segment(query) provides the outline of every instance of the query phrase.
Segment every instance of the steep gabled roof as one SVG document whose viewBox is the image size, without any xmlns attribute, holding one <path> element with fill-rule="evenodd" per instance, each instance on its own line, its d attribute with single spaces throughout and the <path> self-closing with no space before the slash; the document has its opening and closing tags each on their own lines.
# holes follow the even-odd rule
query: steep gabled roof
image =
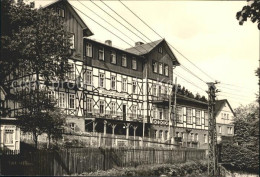
<svg viewBox="0 0 260 177">
<path fill-rule="evenodd" d="M 177 59 L 176 57 L 170 48 L 168 44 L 165 39 L 162 39 L 148 43 L 140 45 L 130 48 L 125 49 L 125 51 L 136 54 L 137 55 L 144 55 L 148 54 L 161 43 L 163 43 L 164 42 L 167 49 L 169 55 L 175 63 L 176 65 L 180 65 L 180 64 Z"/>
<path fill-rule="evenodd" d="M 133 53 L 137 55 L 143 55 L 148 53 L 153 49 L 160 43 L 164 40 L 162 39 L 148 43 L 140 45 L 130 48 L 124 49 L 128 52 Z"/>
<path fill-rule="evenodd" d="M 230 109 L 234 115 L 235 115 L 233 110 L 227 99 L 222 99 L 224 100 L 216 100 L 215 109 L 216 116 L 218 113 L 219 115 L 219 113 L 222 109 L 224 107 L 225 103 L 227 103 Z"/>
<path fill-rule="evenodd" d="M 43 8 L 50 8 L 56 4 L 61 2 L 65 3 L 70 10 L 71 12 L 75 17 L 78 22 L 82 27 L 84 31 L 84 35 L 85 34 L 88 36 L 90 36 L 94 34 L 88 27 L 76 11 L 68 1 L 69 0 L 55 0 L 55 1 L 48 4 L 42 7 Z"/>
</svg>

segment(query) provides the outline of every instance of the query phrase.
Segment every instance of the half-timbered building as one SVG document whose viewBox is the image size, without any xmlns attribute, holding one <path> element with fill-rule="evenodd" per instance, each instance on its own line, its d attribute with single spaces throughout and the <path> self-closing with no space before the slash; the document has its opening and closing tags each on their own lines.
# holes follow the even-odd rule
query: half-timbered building
<svg viewBox="0 0 260 177">
<path fill-rule="evenodd" d="M 148 137 L 159 139 L 163 141 L 169 140 L 171 136 L 183 137 L 187 145 L 191 147 L 193 143 L 199 141 L 207 143 L 207 103 L 185 98 L 177 97 L 177 113 L 174 119 L 170 108 L 173 104 L 172 98 L 173 82 L 173 69 L 180 64 L 164 38 L 147 44 L 137 41 L 134 47 L 126 49 L 121 49 L 112 45 L 112 41 L 107 40 L 103 43 L 89 38 L 93 34 L 85 23 L 73 8 L 67 1 L 60 0 L 44 7 L 54 9 L 65 21 L 67 29 L 72 35 L 72 48 L 73 54 L 69 61 L 72 69 L 67 75 L 65 81 L 66 85 L 60 85 L 50 88 L 49 94 L 58 100 L 57 106 L 62 109 L 67 116 L 67 122 L 71 130 L 77 132 L 97 132 L 105 134 Z M 10 117 L 16 117 L 19 108 L 19 104 L 9 100 L 8 105 L 11 110 Z M 29 76 L 21 76 L 21 80 L 28 80 L 32 81 L 36 78 L 33 75 Z"/>
</svg>

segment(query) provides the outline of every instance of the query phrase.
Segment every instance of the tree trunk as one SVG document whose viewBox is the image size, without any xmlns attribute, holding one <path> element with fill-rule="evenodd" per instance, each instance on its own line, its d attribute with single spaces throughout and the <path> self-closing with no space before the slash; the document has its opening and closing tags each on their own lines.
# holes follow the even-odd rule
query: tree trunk
<svg viewBox="0 0 260 177">
<path fill-rule="evenodd" d="M 48 134 L 48 140 L 47 149 L 51 148 L 50 147 L 50 144 L 51 138 L 50 134 Z"/>
<path fill-rule="evenodd" d="M 34 138 L 33 136 L 34 139 L 35 147 L 37 150 L 38 140 L 38 136 L 36 132 L 34 132 L 33 134 Z"/>
</svg>

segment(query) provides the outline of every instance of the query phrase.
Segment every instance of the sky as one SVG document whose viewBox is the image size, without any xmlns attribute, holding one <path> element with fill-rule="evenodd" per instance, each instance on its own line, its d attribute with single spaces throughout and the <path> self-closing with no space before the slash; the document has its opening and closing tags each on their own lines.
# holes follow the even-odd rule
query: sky
<svg viewBox="0 0 260 177">
<path fill-rule="evenodd" d="M 256 93 L 258 93 L 258 79 L 255 75 L 255 71 L 259 65 L 259 53 L 260 33 L 256 25 L 249 20 L 241 27 L 236 19 L 236 12 L 242 9 L 247 3 L 246 1 L 149 1 L 122 1 L 128 7 L 165 39 L 170 44 L 182 54 L 181 56 L 176 50 L 172 49 L 178 60 L 183 66 L 200 78 L 200 79 L 192 75 L 180 66 L 174 69 L 174 77 L 177 77 L 177 82 L 195 94 L 198 93 L 207 97 L 207 82 L 219 81 L 220 83 L 215 86 L 220 91 L 217 95 L 217 99 L 227 99 L 233 108 L 251 103 L 256 100 Z M 79 14 L 94 34 L 91 38 L 103 42 L 108 39 L 112 41 L 113 46 L 124 49 L 135 45 L 133 41 L 150 42 L 161 38 L 145 25 L 128 10 L 118 1 L 104 1 L 105 4 L 97 0 L 93 2 L 86 0 L 69 0 Z M 141 34 L 110 10 L 106 5 L 110 7 L 119 14 L 137 29 L 142 32 L 145 36 Z M 137 36 L 128 30 L 100 9 L 98 6 L 102 8 L 112 16 L 137 34 Z M 53 0 L 35 0 L 36 7 L 53 2 Z M 91 18 L 95 20 L 127 42 L 127 44 L 90 19 Z M 85 7 L 83 5 L 87 6 L 106 20 L 116 28 L 113 28 Z M 198 67 L 196 67 L 186 60 L 183 55 Z"/>
</svg>

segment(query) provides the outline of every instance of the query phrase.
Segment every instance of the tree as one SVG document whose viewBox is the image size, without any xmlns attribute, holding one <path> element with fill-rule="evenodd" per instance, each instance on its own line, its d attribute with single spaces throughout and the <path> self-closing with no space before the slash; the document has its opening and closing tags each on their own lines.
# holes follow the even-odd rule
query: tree
<svg viewBox="0 0 260 177">
<path fill-rule="evenodd" d="M 62 79 L 64 78 L 66 72 L 68 72 L 70 68 L 68 64 L 68 59 L 72 53 L 70 47 L 71 45 L 70 40 L 71 34 L 66 31 L 63 19 L 58 16 L 52 9 L 34 9 L 22 2 L 15 3 L 11 0 L 1 0 L 2 9 L 1 14 L 1 21 L 5 23 L 2 25 L 1 48 L 0 73 L 1 77 L 0 81 L 0 85 L 3 86 L 7 78 L 11 73 L 14 77 L 16 74 L 11 72 L 17 70 L 22 70 L 24 74 L 35 74 L 38 82 L 40 78 L 46 81 L 51 81 L 55 77 Z"/>
<path fill-rule="evenodd" d="M 237 12 L 236 17 L 238 21 L 239 19 L 239 24 L 242 25 L 243 25 L 244 22 L 247 21 L 248 18 L 252 20 L 251 21 L 254 23 L 257 22 L 258 24 L 258 28 L 260 31 L 260 1 L 258 0 L 246 0 L 248 1 L 248 5 L 244 6 L 241 11 Z"/>
<path fill-rule="evenodd" d="M 65 122 L 65 117 L 59 109 L 55 106 L 57 101 L 48 95 L 48 91 L 44 90 L 36 90 L 32 89 L 27 92 L 23 91 L 16 95 L 16 101 L 20 104 L 21 108 L 20 112 L 18 116 L 18 125 L 24 133 L 28 132 L 33 134 L 33 138 L 36 149 L 38 142 L 38 136 L 45 132 L 48 136 L 49 142 L 50 143 L 51 136 L 56 139 L 61 137 L 62 131 L 63 126 Z"/>
<path fill-rule="evenodd" d="M 65 115 L 57 108 L 54 109 L 56 110 L 49 111 L 47 112 L 44 124 L 44 132 L 47 134 L 48 138 L 48 147 L 49 147 L 51 139 L 55 139 L 56 140 L 62 138 L 63 127 L 65 126 Z"/>
<path fill-rule="evenodd" d="M 19 114 L 18 119 L 19 125 L 24 132 L 31 132 L 33 135 L 36 148 L 37 146 L 38 136 L 45 132 L 47 133 L 49 138 L 59 136 L 63 121 L 59 111 L 55 106 L 54 102 L 49 99 L 46 95 L 46 91 L 41 90 L 41 86 L 52 81 L 55 78 L 64 79 L 66 74 L 70 69 L 68 61 L 73 52 L 70 48 L 71 44 L 70 40 L 71 34 L 67 32 L 62 18 L 59 17 L 57 13 L 50 9 L 34 9 L 21 1 L 15 3 L 11 0 L 1 0 L 2 9 L 1 14 L 1 21 L 5 23 L 2 28 L 1 44 L 0 75 L 0 85 L 5 86 L 9 98 L 14 94 L 17 102 L 20 102 L 22 108 Z M 33 87 L 29 87 L 27 91 L 23 87 L 21 92 L 15 92 L 11 84 L 7 79 L 10 74 L 15 79 L 22 74 L 25 75 L 30 75 L 34 77 L 34 83 Z"/>
<path fill-rule="evenodd" d="M 258 152 L 259 146 L 259 123 L 258 108 L 257 104 L 253 103 L 245 106 L 240 106 L 233 111 L 235 112 L 234 125 L 235 132 L 234 140 L 241 145 L 243 145 L 253 150 L 254 151 Z"/>
</svg>

